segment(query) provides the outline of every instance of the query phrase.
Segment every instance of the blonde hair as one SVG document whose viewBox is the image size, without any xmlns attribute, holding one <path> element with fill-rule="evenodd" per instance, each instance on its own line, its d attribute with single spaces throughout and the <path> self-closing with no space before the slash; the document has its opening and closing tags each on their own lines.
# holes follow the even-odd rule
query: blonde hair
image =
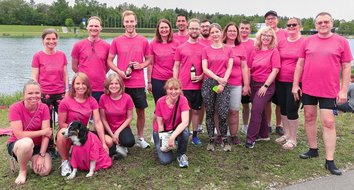
<svg viewBox="0 0 354 190">
<path fill-rule="evenodd" d="M 128 16 L 133 15 L 135 19 L 135 21 L 137 21 L 137 17 L 135 13 L 133 11 L 129 10 L 125 10 L 122 14 L 122 22 L 123 22 L 125 17 Z"/>
<path fill-rule="evenodd" d="M 85 93 L 84 97 L 87 98 L 91 96 L 91 92 L 92 90 L 90 82 L 86 74 L 85 74 L 81 72 L 77 72 L 74 76 L 72 80 L 72 87 L 70 92 L 69 93 L 70 97 L 74 98 L 76 95 L 75 84 L 75 80 L 78 78 L 80 78 L 86 86 L 87 88 L 87 89 Z"/>
<path fill-rule="evenodd" d="M 23 90 L 23 94 L 25 94 L 25 92 L 28 86 L 31 85 L 35 85 L 39 87 L 41 90 L 40 84 L 34 80 L 33 79 L 29 79 L 24 85 Z"/>
<path fill-rule="evenodd" d="M 270 33 L 272 35 L 272 39 L 268 47 L 269 49 L 273 49 L 276 48 L 277 44 L 277 38 L 275 33 L 273 29 L 272 28 L 267 26 L 268 27 L 265 27 L 259 30 L 256 34 L 255 48 L 260 50 L 262 47 L 262 45 L 261 36 L 266 33 Z"/>
<path fill-rule="evenodd" d="M 181 89 L 182 85 L 181 83 L 178 79 L 174 78 L 171 78 L 167 80 L 164 86 L 165 91 L 166 90 L 170 88 L 176 88 Z"/>
<path fill-rule="evenodd" d="M 96 16 L 92 16 L 88 19 L 87 23 L 89 23 L 90 20 L 95 20 L 99 21 L 100 25 L 102 25 L 102 21 L 100 17 Z"/>
<path fill-rule="evenodd" d="M 120 86 L 120 88 L 118 92 L 119 94 L 123 94 L 125 90 L 125 86 L 122 78 L 116 73 L 113 73 L 109 74 L 104 83 L 105 93 L 109 95 L 111 92 L 109 90 L 109 86 L 111 82 L 115 79 L 117 79 Z"/>
</svg>

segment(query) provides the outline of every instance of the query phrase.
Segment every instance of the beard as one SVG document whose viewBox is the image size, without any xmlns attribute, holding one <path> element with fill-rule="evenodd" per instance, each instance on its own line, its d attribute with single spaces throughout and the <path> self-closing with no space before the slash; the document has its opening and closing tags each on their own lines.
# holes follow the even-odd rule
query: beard
<svg viewBox="0 0 354 190">
<path fill-rule="evenodd" d="M 202 34 L 204 33 L 200 34 L 205 38 L 209 38 L 210 34 L 211 33 L 206 33 Z"/>
</svg>

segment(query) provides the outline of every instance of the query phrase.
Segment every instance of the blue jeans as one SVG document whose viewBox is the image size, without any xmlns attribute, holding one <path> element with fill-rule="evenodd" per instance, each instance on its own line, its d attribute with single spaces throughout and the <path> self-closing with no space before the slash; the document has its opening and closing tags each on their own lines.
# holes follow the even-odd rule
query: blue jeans
<svg viewBox="0 0 354 190">
<path fill-rule="evenodd" d="M 164 165 L 166 165 L 172 163 L 173 159 L 173 154 L 172 150 L 167 152 L 162 152 L 160 149 L 160 141 L 158 132 L 155 132 L 154 130 L 153 135 L 154 143 L 156 147 L 157 155 L 161 164 Z M 187 128 L 181 132 L 182 133 L 178 135 L 176 139 L 178 144 L 176 144 L 177 148 L 177 157 L 179 157 L 186 153 L 187 149 L 189 134 L 188 128 Z"/>
</svg>

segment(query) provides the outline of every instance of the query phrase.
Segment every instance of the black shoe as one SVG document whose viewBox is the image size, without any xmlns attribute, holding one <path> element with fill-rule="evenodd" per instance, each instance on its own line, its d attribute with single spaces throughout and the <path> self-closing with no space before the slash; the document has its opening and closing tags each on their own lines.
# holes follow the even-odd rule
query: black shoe
<svg viewBox="0 0 354 190">
<path fill-rule="evenodd" d="M 249 143 L 250 142 L 246 142 L 245 147 L 251 149 L 253 149 L 255 144 L 255 142 Z"/>
<path fill-rule="evenodd" d="M 280 136 L 284 135 L 284 132 L 282 127 L 278 126 L 277 126 L 275 130 L 276 134 L 278 134 Z"/>
<path fill-rule="evenodd" d="M 331 162 L 327 162 L 326 160 L 325 164 L 325 168 L 333 175 L 341 175 L 342 173 L 335 165 L 333 161 Z"/>
<path fill-rule="evenodd" d="M 310 150 L 302 154 L 300 154 L 300 158 L 303 159 L 308 159 L 313 157 L 317 157 L 319 156 L 318 151 L 318 149 L 308 149 Z"/>
</svg>

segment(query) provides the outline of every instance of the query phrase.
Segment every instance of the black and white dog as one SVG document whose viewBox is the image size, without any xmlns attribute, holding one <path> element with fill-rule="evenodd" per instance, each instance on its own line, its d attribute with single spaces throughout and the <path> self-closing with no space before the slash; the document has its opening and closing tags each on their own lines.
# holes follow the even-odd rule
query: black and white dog
<svg viewBox="0 0 354 190">
<path fill-rule="evenodd" d="M 68 125 L 67 129 L 62 132 L 63 136 L 71 139 L 73 145 L 70 163 L 72 165 L 73 169 L 72 173 L 66 179 L 72 179 L 76 177 L 77 169 L 84 170 L 90 170 L 86 177 L 92 177 L 97 170 L 104 168 L 108 168 L 112 165 L 112 161 L 107 153 L 104 149 L 102 144 L 98 137 L 93 133 L 88 130 L 88 128 L 79 121 L 73 121 Z"/>
</svg>

